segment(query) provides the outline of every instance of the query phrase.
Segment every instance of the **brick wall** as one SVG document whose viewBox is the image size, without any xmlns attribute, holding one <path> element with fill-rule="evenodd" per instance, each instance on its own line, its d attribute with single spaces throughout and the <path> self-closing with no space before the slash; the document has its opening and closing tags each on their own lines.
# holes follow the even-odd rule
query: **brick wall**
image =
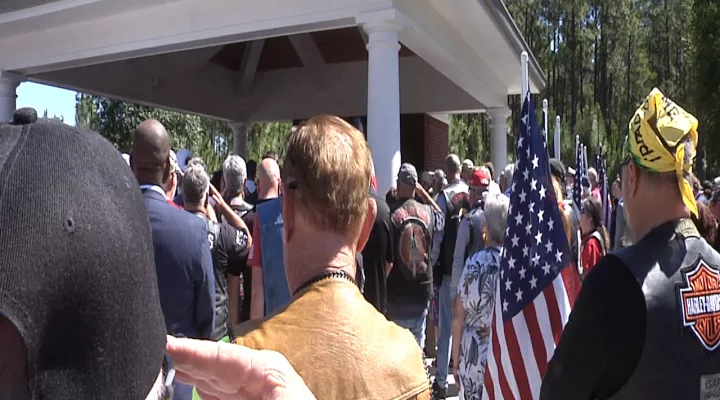
<svg viewBox="0 0 720 400">
<path fill-rule="evenodd" d="M 448 153 L 448 125 L 424 113 L 425 126 L 424 149 L 424 161 L 423 170 L 435 170 L 443 167 L 444 160 Z"/>
</svg>

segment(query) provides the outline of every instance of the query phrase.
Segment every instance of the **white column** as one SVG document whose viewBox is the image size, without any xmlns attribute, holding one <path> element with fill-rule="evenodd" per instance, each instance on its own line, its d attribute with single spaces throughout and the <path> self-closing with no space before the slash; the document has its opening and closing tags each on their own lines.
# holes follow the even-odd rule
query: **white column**
<svg viewBox="0 0 720 400">
<path fill-rule="evenodd" d="M 252 126 L 252 123 L 241 121 L 236 122 L 229 122 L 228 124 L 233 131 L 234 135 L 234 145 L 233 154 L 239 155 L 244 158 L 247 162 L 248 137 L 249 133 Z"/>
<path fill-rule="evenodd" d="M 491 159 L 496 171 L 502 171 L 507 164 L 507 137 L 508 133 L 507 128 L 507 119 L 511 114 L 510 110 L 506 108 L 492 108 L 487 110 L 492 119 L 491 124 Z"/>
<path fill-rule="evenodd" d="M 16 99 L 17 97 L 16 90 L 22 80 L 19 76 L 2 72 L 0 72 L 0 122 L 10 122 L 16 109 Z"/>
<path fill-rule="evenodd" d="M 383 194 L 395 183 L 397 174 L 401 163 L 400 144 L 400 105 L 399 82 L 399 51 L 400 47 L 398 36 L 401 26 L 393 20 L 368 21 L 362 25 L 368 36 L 368 106 L 367 113 L 368 123 L 367 140 L 371 150 L 376 173 L 379 194 Z"/>
</svg>

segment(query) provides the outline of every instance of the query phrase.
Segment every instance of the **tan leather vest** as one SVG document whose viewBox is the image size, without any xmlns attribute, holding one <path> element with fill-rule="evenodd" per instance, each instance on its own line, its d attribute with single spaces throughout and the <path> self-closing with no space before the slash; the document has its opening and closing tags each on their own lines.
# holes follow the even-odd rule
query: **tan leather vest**
<svg viewBox="0 0 720 400">
<path fill-rule="evenodd" d="M 293 297 L 290 304 L 264 320 L 250 321 L 239 326 L 235 343 L 253 348 L 278 351 L 284 355 L 303 379 L 318 400 L 373 399 L 430 399 L 429 379 L 425 367 L 422 352 L 411 333 L 389 321 L 364 299 L 356 285 L 341 278 L 329 278 L 314 284 Z"/>
</svg>

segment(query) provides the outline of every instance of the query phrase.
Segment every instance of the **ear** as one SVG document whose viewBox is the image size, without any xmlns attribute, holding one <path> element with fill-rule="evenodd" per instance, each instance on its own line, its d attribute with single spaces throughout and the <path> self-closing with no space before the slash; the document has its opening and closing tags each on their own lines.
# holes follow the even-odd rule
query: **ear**
<svg viewBox="0 0 720 400">
<path fill-rule="evenodd" d="M 377 213 L 377 203 L 371 196 L 368 200 L 368 210 L 364 221 L 363 221 L 356 249 L 357 249 L 357 252 L 361 252 L 364 248 L 369 238 L 369 236 L 373 227 Z"/>
<path fill-rule="evenodd" d="M 170 180 L 171 169 L 171 165 L 169 157 L 169 155 L 165 163 L 165 167 L 163 173 L 163 177 L 162 181 L 163 183 L 168 182 L 169 178 Z"/>
<path fill-rule="evenodd" d="M 632 196 L 634 196 L 639 192 L 640 171 L 638 166 L 634 162 L 630 162 L 628 166 L 627 176 L 628 192 L 626 192 Z"/>
<path fill-rule="evenodd" d="M 220 188 L 220 192 L 223 193 L 225 192 L 225 182 L 224 177 L 221 177 Z"/>
</svg>

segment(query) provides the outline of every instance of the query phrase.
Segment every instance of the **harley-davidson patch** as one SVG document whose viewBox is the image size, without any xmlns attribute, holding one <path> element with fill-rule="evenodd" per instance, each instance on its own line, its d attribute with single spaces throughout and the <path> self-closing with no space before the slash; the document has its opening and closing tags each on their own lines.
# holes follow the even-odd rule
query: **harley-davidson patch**
<svg viewBox="0 0 720 400">
<path fill-rule="evenodd" d="M 683 323 L 696 337 L 705 350 L 714 352 L 720 345 L 720 271 L 716 268 L 707 264 L 704 260 L 700 259 L 694 268 L 681 272 L 685 282 L 679 287 L 679 295 L 682 308 Z"/>
</svg>

